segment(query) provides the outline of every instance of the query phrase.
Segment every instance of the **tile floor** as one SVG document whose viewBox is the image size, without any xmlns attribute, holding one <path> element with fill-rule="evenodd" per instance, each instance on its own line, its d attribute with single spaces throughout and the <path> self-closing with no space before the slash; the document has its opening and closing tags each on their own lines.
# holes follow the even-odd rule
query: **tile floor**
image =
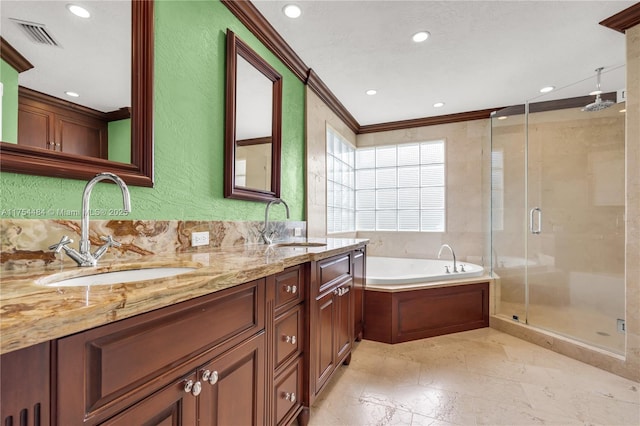
<svg viewBox="0 0 640 426">
<path fill-rule="evenodd" d="M 538 425 L 640 425 L 640 383 L 631 381 L 537 346 L 490 328 L 476 330 L 394 345 L 390 345 L 366 340 L 356 344 L 350 366 L 342 366 L 311 409 L 310 425 L 322 426 L 341 425 Z"/>
</svg>

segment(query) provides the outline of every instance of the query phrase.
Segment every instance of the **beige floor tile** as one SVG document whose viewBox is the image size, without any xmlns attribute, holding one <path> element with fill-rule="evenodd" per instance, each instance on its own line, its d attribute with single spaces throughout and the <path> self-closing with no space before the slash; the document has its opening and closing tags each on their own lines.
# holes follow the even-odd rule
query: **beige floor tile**
<svg viewBox="0 0 640 426">
<path fill-rule="evenodd" d="M 311 409 L 311 425 L 323 426 L 342 425 L 430 425 L 437 426 L 460 425 L 581 425 L 640 426 L 640 383 L 631 381 L 492 329 L 486 328 L 395 345 L 364 341 L 356 344 L 350 365 L 341 367 Z"/>
</svg>

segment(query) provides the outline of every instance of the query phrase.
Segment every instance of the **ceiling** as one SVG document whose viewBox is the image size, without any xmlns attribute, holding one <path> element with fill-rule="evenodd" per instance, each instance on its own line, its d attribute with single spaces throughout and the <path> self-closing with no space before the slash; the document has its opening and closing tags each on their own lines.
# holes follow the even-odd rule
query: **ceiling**
<svg viewBox="0 0 640 426">
<path fill-rule="evenodd" d="M 19 85 L 104 112 L 109 112 L 131 106 L 131 3 L 127 1 L 98 1 L 80 2 L 92 13 L 89 19 L 77 18 L 65 8 L 69 1 L 52 0 L 40 1 L 29 1 L 1 0 L 0 5 L 0 27 L 2 37 L 35 67 L 19 74 Z M 44 25 L 48 32 L 60 46 L 41 44 L 32 41 L 15 21 L 17 20 Z M 66 96 L 65 91 L 72 91 L 81 95 L 76 98 Z"/>
<path fill-rule="evenodd" d="M 614 91 L 625 87 L 625 35 L 597 24 L 602 20 L 632 5 L 634 1 L 354 1 L 294 0 L 290 1 L 252 0 L 254 4 L 308 66 L 314 70 L 361 125 L 451 114 L 523 103 L 538 96 L 544 100 L 586 95 L 595 88 L 595 68 L 603 66 L 602 86 L 604 91 Z M 3 1 L 0 6 L 2 36 L 33 64 L 35 68 L 20 74 L 20 84 L 105 112 L 130 105 L 130 5 L 128 1 L 92 1 L 85 3 L 93 14 L 88 20 L 80 20 L 66 11 L 67 1 Z M 62 47 L 38 46 L 28 39 L 10 17 L 45 24 Z M 285 17 L 281 9 L 291 2 L 302 7 L 302 15 L 295 20 Z M 420 30 L 430 31 L 431 37 L 419 45 L 411 41 L 411 35 Z M 548 84 L 563 88 L 542 96 L 537 90 Z M 80 98 L 66 98 L 66 90 L 79 92 Z M 364 94 L 367 89 L 377 89 L 375 97 Z M 444 108 L 433 108 L 434 102 L 445 102 Z M 70 70 L 80 71 L 75 76 Z"/>
<path fill-rule="evenodd" d="M 596 86 L 595 69 L 603 66 L 602 89 L 607 92 L 625 88 L 625 36 L 597 23 L 636 3 L 632 1 L 394 1 L 251 0 L 257 8 L 306 64 L 315 71 L 338 99 L 361 125 L 373 124 L 480 110 L 523 103 L 528 100 L 548 100 L 588 95 Z M 287 18 L 281 11 L 290 2 L 300 6 L 303 14 L 297 19 Z M 411 39 L 412 34 L 424 30 L 432 34 L 426 42 L 414 43 Z M 543 96 L 538 90 L 545 86 L 556 86 L 556 90 Z M 378 90 L 375 96 L 365 95 L 368 89 Z M 435 102 L 445 102 L 444 108 L 433 108 Z"/>
</svg>

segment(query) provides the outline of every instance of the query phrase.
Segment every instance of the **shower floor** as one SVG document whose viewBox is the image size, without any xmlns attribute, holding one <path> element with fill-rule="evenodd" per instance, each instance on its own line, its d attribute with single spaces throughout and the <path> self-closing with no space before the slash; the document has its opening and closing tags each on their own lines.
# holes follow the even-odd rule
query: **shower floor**
<svg viewBox="0 0 640 426">
<path fill-rule="evenodd" d="M 576 339 L 584 343 L 604 349 L 617 354 L 624 354 L 625 346 L 625 334 L 617 331 L 616 319 L 591 310 L 570 306 L 561 307 L 538 304 L 530 304 L 529 309 L 528 325 Z M 499 301 L 498 314 L 510 318 L 515 314 L 520 316 L 520 323 L 525 321 L 525 303 L 518 303 Z"/>
</svg>

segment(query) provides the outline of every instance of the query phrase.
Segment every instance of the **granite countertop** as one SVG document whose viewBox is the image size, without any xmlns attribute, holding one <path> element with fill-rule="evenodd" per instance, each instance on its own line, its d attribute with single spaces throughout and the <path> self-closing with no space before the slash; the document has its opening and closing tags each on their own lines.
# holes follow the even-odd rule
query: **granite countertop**
<svg viewBox="0 0 640 426">
<path fill-rule="evenodd" d="M 327 239 L 309 239 L 309 241 L 327 244 L 319 247 L 306 246 L 282 247 L 259 245 L 250 245 L 216 249 L 208 251 L 161 256 L 150 256 L 134 261 L 106 262 L 95 268 L 82 268 L 59 264 L 17 272 L 3 270 L 0 297 L 0 353 L 5 353 L 78 332 L 208 294 L 280 272 L 288 267 L 325 258 L 361 247 L 369 242 L 365 239 Z M 38 284 L 60 279 L 120 270 L 161 267 L 196 267 L 194 271 L 171 277 L 120 284 L 74 287 L 57 287 Z"/>
</svg>

